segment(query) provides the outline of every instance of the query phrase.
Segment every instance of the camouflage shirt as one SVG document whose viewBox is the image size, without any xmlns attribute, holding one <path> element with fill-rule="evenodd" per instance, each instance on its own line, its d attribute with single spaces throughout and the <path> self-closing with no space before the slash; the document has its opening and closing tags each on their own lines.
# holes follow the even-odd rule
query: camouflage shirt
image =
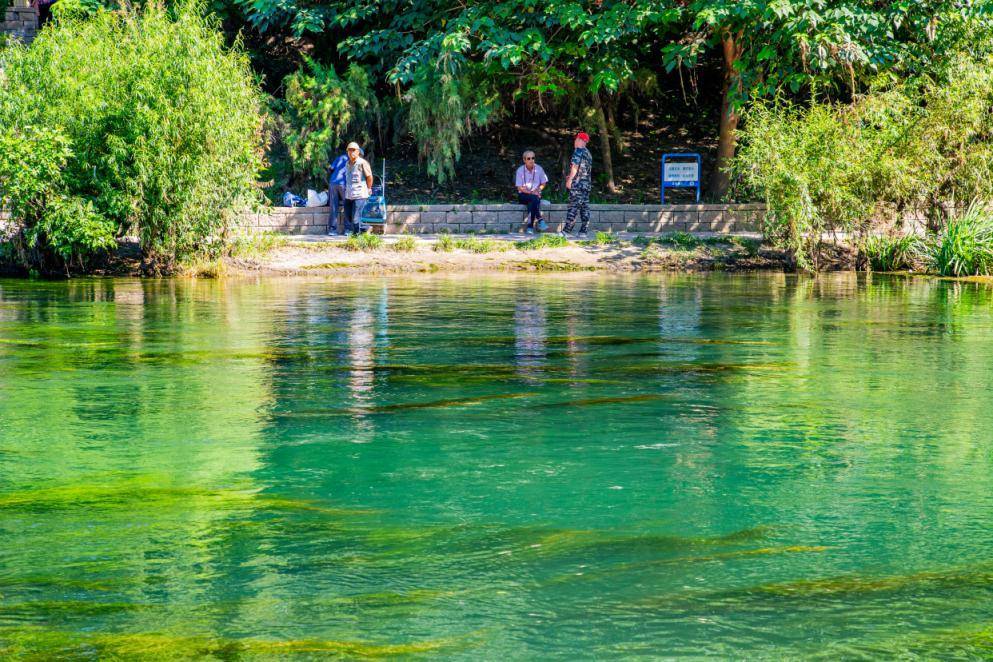
<svg viewBox="0 0 993 662">
<path fill-rule="evenodd" d="M 591 179 L 593 162 L 591 153 L 586 147 L 574 149 L 570 164 L 577 165 L 577 171 L 572 183 L 572 187 L 585 190 L 591 189 Z"/>
</svg>

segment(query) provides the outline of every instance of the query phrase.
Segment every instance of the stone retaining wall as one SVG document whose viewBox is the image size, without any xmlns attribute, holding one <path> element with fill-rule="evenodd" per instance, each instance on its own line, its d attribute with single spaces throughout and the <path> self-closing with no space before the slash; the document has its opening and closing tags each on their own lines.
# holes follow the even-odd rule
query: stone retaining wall
<svg viewBox="0 0 993 662">
<path fill-rule="evenodd" d="M 699 232 L 759 232 L 765 208 L 763 204 L 626 205 L 591 205 L 591 230 L 640 233 L 660 233 L 680 231 Z M 384 229 L 387 234 L 410 234 L 465 233 L 487 234 L 521 232 L 524 226 L 524 207 L 516 204 L 494 204 L 490 205 L 401 205 L 389 207 L 388 221 Z M 256 231 L 289 234 L 322 234 L 326 232 L 329 212 L 329 207 L 299 208 L 275 207 L 263 213 L 246 215 L 246 225 Z M 552 230 L 558 230 L 564 224 L 567 206 L 562 204 L 544 207 L 544 215 Z"/>
<path fill-rule="evenodd" d="M 31 6 L 27 0 L 15 0 L 0 21 L 0 34 L 7 34 L 27 43 L 33 40 L 38 30 L 38 16 L 37 9 Z"/>
</svg>

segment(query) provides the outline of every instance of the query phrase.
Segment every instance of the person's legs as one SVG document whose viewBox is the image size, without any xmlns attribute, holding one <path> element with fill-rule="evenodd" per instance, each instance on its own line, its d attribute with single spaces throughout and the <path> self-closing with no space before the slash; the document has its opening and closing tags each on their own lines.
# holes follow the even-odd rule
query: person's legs
<svg viewBox="0 0 993 662">
<path fill-rule="evenodd" d="M 581 197 L 581 191 L 574 187 L 569 191 L 567 215 L 566 218 L 566 223 L 564 228 L 564 232 L 569 233 L 573 232 L 577 216 L 579 213 L 579 205 Z"/>
<path fill-rule="evenodd" d="M 355 200 L 347 199 L 344 200 L 344 228 L 343 232 L 346 234 L 352 233 L 353 231 L 355 216 Z"/>
<path fill-rule="evenodd" d="M 367 198 L 354 200 L 353 232 L 356 234 L 360 234 L 367 229 L 361 222 L 362 211 L 368 200 Z"/>
<path fill-rule="evenodd" d="M 527 227 L 533 227 L 536 221 L 540 219 L 540 197 L 533 194 L 518 193 L 518 199 L 519 203 L 527 207 L 529 216 Z"/>
<path fill-rule="evenodd" d="M 589 202 L 590 190 L 582 190 L 581 200 L 579 204 L 580 216 L 581 222 L 580 231 L 581 235 L 587 233 L 590 220 L 590 211 Z"/>
<path fill-rule="evenodd" d="M 329 188 L 329 201 L 330 209 L 329 213 L 328 234 L 337 234 L 339 231 L 338 223 L 339 211 L 339 206 L 343 197 L 343 188 L 339 185 L 331 184 Z"/>
</svg>

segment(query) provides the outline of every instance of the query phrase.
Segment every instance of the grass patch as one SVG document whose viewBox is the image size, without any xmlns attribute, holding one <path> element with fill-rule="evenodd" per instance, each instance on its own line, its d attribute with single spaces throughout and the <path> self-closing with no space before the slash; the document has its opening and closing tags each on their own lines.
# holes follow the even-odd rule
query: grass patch
<svg viewBox="0 0 993 662">
<path fill-rule="evenodd" d="M 634 241 L 635 244 L 643 247 L 648 248 L 654 245 L 661 245 L 670 247 L 679 250 L 693 250 L 703 245 L 703 240 L 687 232 L 679 231 L 655 237 L 638 236 Z"/>
<path fill-rule="evenodd" d="M 507 250 L 509 246 L 503 242 L 496 241 L 491 239 L 482 239 L 474 237 L 460 239 L 455 242 L 456 247 L 460 249 L 475 253 L 482 253 L 499 252 Z"/>
<path fill-rule="evenodd" d="M 208 259 L 198 260 L 188 263 L 182 265 L 180 271 L 183 276 L 200 279 L 216 279 L 224 276 L 226 272 L 226 266 L 222 258 Z"/>
<path fill-rule="evenodd" d="M 593 239 L 579 242 L 580 245 L 587 246 L 604 246 L 621 243 L 619 239 L 609 232 L 597 231 Z"/>
<path fill-rule="evenodd" d="M 939 275 L 957 277 L 979 275 L 990 275 L 993 270 L 993 216 L 973 204 L 961 217 L 950 220 L 942 232 L 926 241 L 921 251 L 924 260 L 931 271 Z"/>
<path fill-rule="evenodd" d="M 898 237 L 880 236 L 870 236 L 861 244 L 860 251 L 870 271 L 885 272 L 897 271 L 911 268 L 917 247 L 917 238 L 911 235 Z"/>
<path fill-rule="evenodd" d="M 544 234 L 528 240 L 515 242 L 515 247 L 521 250 L 536 250 L 546 248 L 555 248 L 567 246 L 569 243 L 567 239 L 557 234 Z"/>
<path fill-rule="evenodd" d="M 368 233 L 350 236 L 342 245 L 345 250 L 354 251 L 371 251 L 380 249 L 384 244 L 383 236 Z"/>
<path fill-rule="evenodd" d="M 410 236 L 406 236 L 398 239 L 392 246 L 393 250 L 397 252 L 413 252 L 416 248 L 416 240 Z"/>
<path fill-rule="evenodd" d="M 453 237 L 447 234 L 440 234 L 432 249 L 437 252 L 451 252 L 455 250 L 457 241 Z"/>
<path fill-rule="evenodd" d="M 703 247 L 726 246 L 736 246 L 742 249 L 751 257 L 758 255 L 761 244 L 761 240 L 729 235 L 722 235 L 699 237 L 687 232 L 679 231 L 655 237 L 637 236 L 633 243 L 646 249 L 654 245 L 663 246 L 679 251 L 691 251 Z"/>
<path fill-rule="evenodd" d="M 760 239 L 749 238 L 747 237 L 732 236 L 730 239 L 731 243 L 738 246 L 743 249 L 749 257 L 753 257 L 758 256 L 762 243 Z"/>
<path fill-rule="evenodd" d="M 285 246 L 288 242 L 285 236 L 269 232 L 251 234 L 247 233 L 237 235 L 228 243 L 227 254 L 233 258 L 243 258 L 262 257 L 279 247 Z"/>
</svg>

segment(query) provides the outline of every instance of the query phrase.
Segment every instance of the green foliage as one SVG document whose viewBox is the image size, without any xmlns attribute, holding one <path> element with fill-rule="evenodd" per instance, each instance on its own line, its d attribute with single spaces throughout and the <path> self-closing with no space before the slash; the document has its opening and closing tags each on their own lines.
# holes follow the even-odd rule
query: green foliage
<svg viewBox="0 0 993 662">
<path fill-rule="evenodd" d="M 456 241 L 450 234 L 440 234 L 437 239 L 433 247 L 434 252 L 452 252 L 456 247 Z"/>
<path fill-rule="evenodd" d="M 555 248 L 569 246 L 569 241 L 564 237 L 557 234 L 543 234 L 539 236 L 528 240 L 515 242 L 515 247 L 520 250 L 535 250 L 547 248 Z"/>
<path fill-rule="evenodd" d="M 816 103 L 806 108 L 787 102 L 757 103 L 749 111 L 736 166 L 738 173 L 768 204 L 765 233 L 778 244 L 793 251 L 801 268 L 816 268 L 817 247 L 824 232 L 865 233 L 873 216 L 887 205 L 928 210 L 932 217 L 938 216 L 940 204 L 949 200 L 993 197 L 993 118 L 987 110 L 993 102 L 993 71 L 990 60 L 963 56 L 919 84 L 909 84 L 868 95 L 851 104 Z"/>
<path fill-rule="evenodd" d="M 427 172 L 441 183 L 454 178 L 454 165 L 460 159 L 462 139 L 473 130 L 486 125 L 499 115 L 499 99 L 484 78 L 464 69 L 450 59 L 421 66 L 415 73 L 412 84 L 405 96 L 409 109 L 408 126 L 418 146 L 419 157 L 426 163 Z"/>
<path fill-rule="evenodd" d="M 993 214 L 974 203 L 961 217 L 950 219 L 941 233 L 928 239 L 924 244 L 921 253 L 929 270 L 939 275 L 956 277 L 993 274 Z"/>
<path fill-rule="evenodd" d="M 341 245 L 345 250 L 354 251 L 370 251 L 377 250 L 383 247 L 384 241 L 381 235 L 376 235 L 369 232 L 361 234 L 349 236 L 347 240 Z"/>
<path fill-rule="evenodd" d="M 114 238 L 129 232 L 136 232 L 147 255 L 166 264 L 198 254 L 215 251 L 236 210 L 256 199 L 255 180 L 261 164 L 260 94 L 245 56 L 224 46 L 222 35 L 189 4 L 168 12 L 154 3 L 142 10 L 100 11 L 89 20 L 65 15 L 41 32 L 30 48 L 14 47 L 0 52 L 0 137 L 6 147 L 0 151 L 0 183 L 22 236 L 36 251 L 22 255 L 28 265 L 44 265 L 46 255 L 81 260 L 93 252 L 111 246 Z"/>
<path fill-rule="evenodd" d="M 914 257 L 918 249 L 918 239 L 912 235 L 891 236 L 881 235 L 868 235 L 860 246 L 860 252 L 870 270 L 880 272 L 889 272 L 910 269 L 913 265 Z"/>
<path fill-rule="evenodd" d="M 726 39 L 734 45 L 731 94 L 739 101 L 772 96 L 783 91 L 796 92 L 848 86 L 850 94 L 858 92 L 860 83 L 876 78 L 882 72 L 896 80 L 899 75 L 918 69 L 939 54 L 948 41 L 943 36 L 959 32 L 963 23 L 982 15 L 954 0 L 920 0 L 912 2 L 867 2 L 856 0 L 825 2 L 806 0 L 693 0 L 680 4 L 681 22 L 687 29 L 687 37 L 663 47 L 665 65 L 670 70 L 682 66 L 695 66 L 710 46 L 721 46 Z"/>
<path fill-rule="evenodd" d="M 284 80 L 285 91 L 284 117 L 288 126 L 284 139 L 296 173 L 319 179 L 325 179 L 326 166 L 338 155 L 344 152 L 344 145 L 353 140 L 366 144 L 370 141 L 379 107 L 368 73 L 361 67 L 355 64 L 350 65 L 342 77 L 337 74 L 333 66 L 324 66 L 305 55 L 305 69 L 293 73 Z"/>
<path fill-rule="evenodd" d="M 397 239 L 393 246 L 393 250 L 397 252 L 411 252 L 416 250 L 416 241 L 414 237 L 410 236 L 407 236 Z"/>
</svg>

